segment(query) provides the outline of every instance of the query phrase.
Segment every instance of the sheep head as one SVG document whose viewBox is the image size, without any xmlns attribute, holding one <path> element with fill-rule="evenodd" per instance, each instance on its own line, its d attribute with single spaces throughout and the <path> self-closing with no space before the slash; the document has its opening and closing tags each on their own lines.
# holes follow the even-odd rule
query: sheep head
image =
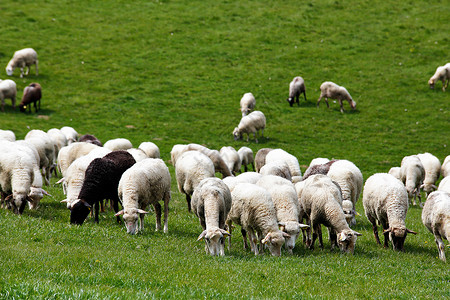
<svg viewBox="0 0 450 300">
<path fill-rule="evenodd" d="M 206 247 L 205 248 L 206 252 L 213 256 L 224 256 L 224 243 L 225 237 L 232 235 L 225 230 L 217 227 L 213 227 L 203 231 L 198 237 L 197 241 L 205 240 Z"/>
<path fill-rule="evenodd" d="M 10 209 L 16 214 L 22 214 L 25 208 L 27 201 L 32 201 L 32 200 L 27 194 L 19 193 L 13 193 L 5 198 L 5 201 Z"/>
<path fill-rule="evenodd" d="M 404 244 L 407 234 L 410 233 L 415 235 L 417 233 L 402 226 L 400 227 L 391 227 L 384 231 L 383 234 L 388 233 L 389 235 L 389 239 L 392 243 L 394 251 L 395 250 L 404 252 Z"/>
<path fill-rule="evenodd" d="M 233 132 L 234 140 L 237 140 L 242 138 L 242 136 L 238 128 L 239 127 L 235 127 L 234 131 Z"/>
<path fill-rule="evenodd" d="M 126 209 L 122 210 L 115 214 L 116 217 L 122 215 L 124 220 L 125 226 L 127 230 L 127 233 L 134 235 L 135 234 L 139 231 L 138 225 L 138 221 L 140 216 L 140 214 L 148 214 L 148 212 L 141 209 L 131 208 L 132 209 L 124 208 Z"/>
<path fill-rule="evenodd" d="M 285 238 L 290 238 L 289 234 L 286 233 L 279 230 L 273 232 L 269 232 L 261 242 L 262 244 L 267 245 L 271 254 L 274 256 L 281 256 L 281 248 L 285 241 Z"/>
<path fill-rule="evenodd" d="M 305 225 L 298 222 L 293 221 L 289 221 L 287 222 L 279 222 L 278 224 L 279 228 L 282 232 L 288 234 L 286 235 L 285 236 L 285 246 L 289 253 L 292 254 L 295 243 L 300 233 L 301 229 L 310 227 L 307 225 Z"/>
<path fill-rule="evenodd" d="M 73 207 L 69 208 L 71 209 L 70 222 L 72 224 L 83 225 L 84 221 L 89 214 L 92 208 L 90 204 L 88 203 L 83 199 L 82 199 L 71 206 Z"/>
<path fill-rule="evenodd" d="M 8 64 L 7 68 L 6 66 L 6 72 L 8 76 L 12 76 L 13 74 L 14 69 L 11 64 Z"/>
<path fill-rule="evenodd" d="M 362 234 L 350 229 L 345 229 L 343 230 L 337 234 L 337 240 L 339 248 L 340 248 L 341 252 L 349 253 L 353 254 L 357 238 L 357 236 L 361 236 Z"/>
</svg>

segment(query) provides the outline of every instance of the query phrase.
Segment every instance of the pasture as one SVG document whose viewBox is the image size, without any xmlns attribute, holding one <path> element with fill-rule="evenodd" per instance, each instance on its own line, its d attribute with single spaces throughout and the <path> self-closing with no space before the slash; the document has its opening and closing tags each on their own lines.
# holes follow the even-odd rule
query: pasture
<svg viewBox="0 0 450 300">
<path fill-rule="evenodd" d="M 420 207 L 410 207 L 406 221 L 408 227 L 419 234 L 407 236 L 404 254 L 376 245 L 371 226 L 364 214 L 361 197 L 357 204 L 357 224 L 354 229 L 364 234 L 357 240 L 354 256 L 331 251 L 326 233 L 324 237 L 325 249 L 307 250 L 298 240 L 293 256 L 283 252 L 281 257 L 271 257 L 268 252 L 256 257 L 243 249 L 239 230 L 233 231 L 233 248 L 220 258 L 207 256 L 203 242 L 195 242 L 202 229 L 195 215 L 187 213 L 185 196 L 178 193 L 173 166 L 168 162 L 173 144 L 199 143 L 213 149 L 228 145 L 238 148 L 245 145 L 254 151 L 266 147 L 284 149 L 297 157 L 304 171 L 312 158 L 323 157 L 352 160 L 361 170 L 365 179 L 376 172 L 386 172 L 406 155 L 430 152 L 442 161 L 450 152 L 450 91 L 442 92 L 440 81 L 432 91 L 426 83 L 438 67 L 448 62 L 450 6 L 448 1 L 342 1 L 338 0 L 298 1 L 213 1 L 157 0 L 153 1 L 22 0 L 0 2 L 1 19 L 0 78 L 15 80 L 18 90 L 18 104 L 25 86 L 32 82 L 40 82 L 43 92 L 41 112 L 23 113 L 12 109 L 9 98 L 0 119 L 0 128 L 13 130 L 19 140 L 30 130 L 72 126 L 81 134 L 92 133 L 103 142 L 116 137 L 128 138 L 136 148 L 142 141 L 151 141 L 158 145 L 172 175 L 172 199 L 170 205 L 168 234 L 154 231 L 154 213 L 146 216 L 144 233 L 134 236 L 127 235 L 124 225 L 117 225 L 111 210 L 101 215 L 99 225 L 88 219 L 82 227 L 69 225 L 69 211 L 59 201 L 65 198 L 56 176 L 47 190 L 53 196 L 44 198 L 37 211 L 26 210 L 21 217 L 0 209 L 0 299 L 54 299 L 265 298 L 368 298 L 397 299 L 450 297 L 450 274 L 448 265 L 439 260 L 434 238 L 422 224 Z M 256 109 L 263 111 L 268 121 L 265 133 L 258 143 L 233 140 L 232 131 L 240 121 L 239 100 L 246 91 L 256 96 Z M 344 102 L 345 114 L 340 114 L 338 103 L 330 102 L 330 109 L 323 103 L 316 109 L 320 83 L 329 80 L 346 87 L 357 103 L 355 112 Z M 15 50 L 33 47 L 39 55 L 39 77 L 33 72 L 22 80 L 17 69 L 12 77 L 7 77 L 4 69 Z M 287 100 L 289 83 L 295 75 L 305 78 L 307 102 L 300 98 L 300 106 L 289 107 Z"/>
</svg>

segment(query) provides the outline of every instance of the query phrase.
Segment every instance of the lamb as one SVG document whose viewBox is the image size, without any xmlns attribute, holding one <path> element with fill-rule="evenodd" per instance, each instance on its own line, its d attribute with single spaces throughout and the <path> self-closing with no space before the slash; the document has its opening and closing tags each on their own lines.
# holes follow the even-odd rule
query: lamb
<svg viewBox="0 0 450 300">
<path fill-rule="evenodd" d="M 220 154 L 221 156 L 228 168 L 232 173 L 234 176 L 241 168 L 241 161 L 240 157 L 238 153 L 233 147 L 229 146 L 225 146 L 220 149 Z"/>
<path fill-rule="evenodd" d="M 329 108 L 328 98 L 335 99 L 339 100 L 341 113 L 345 112 L 344 111 L 343 106 L 343 100 L 347 100 L 354 111 L 356 107 L 356 103 L 352 98 L 347 89 L 332 82 L 327 81 L 327 82 L 322 83 L 320 87 L 321 93 L 319 98 L 317 102 L 317 107 L 319 107 L 320 102 L 324 97 L 328 108 Z"/>
<path fill-rule="evenodd" d="M 72 162 L 76 159 L 82 156 L 87 154 L 94 149 L 99 148 L 100 147 L 92 143 L 80 142 L 76 142 L 68 145 L 60 149 L 57 158 L 57 165 L 62 176 L 62 177 L 66 177 L 65 176 L 66 171 Z"/>
<path fill-rule="evenodd" d="M 115 138 L 117 139 L 112 139 L 105 142 L 104 147 L 110 149 L 111 151 L 120 150 L 125 150 L 129 149 L 133 147 L 131 142 L 127 139 L 123 138 Z"/>
<path fill-rule="evenodd" d="M 214 165 L 210 158 L 202 153 L 198 151 L 186 151 L 177 159 L 175 167 L 175 171 L 178 189 L 180 192 L 185 194 L 187 202 L 189 213 L 191 210 L 191 197 L 195 189 L 200 182 L 204 179 L 210 177 L 214 177 L 215 174 L 214 169 Z"/>
<path fill-rule="evenodd" d="M 381 244 L 378 236 L 377 223 L 382 224 L 384 237 L 384 247 L 388 248 L 388 239 L 392 242 L 393 250 L 404 251 L 404 242 L 408 233 L 415 234 L 417 233 L 406 228 L 405 221 L 408 208 L 408 195 L 405 186 L 398 179 L 391 175 L 386 173 L 378 173 L 369 177 L 364 185 L 363 204 L 366 216 L 372 225 L 375 238 L 377 243 Z"/>
<path fill-rule="evenodd" d="M 171 199 L 170 188 L 171 179 L 169 170 L 165 164 L 161 159 L 147 158 L 138 162 L 123 173 L 118 186 L 118 197 L 122 200 L 123 210 L 117 213 L 116 216 L 123 215 L 124 222 L 127 229 L 127 233 L 134 234 L 144 229 L 144 217 L 148 212 L 144 211 L 151 203 L 154 207 L 156 215 L 156 229 L 158 232 L 161 228 L 161 206 L 159 201 L 164 200 L 164 233 L 168 233 L 168 221 L 169 203 Z M 140 224 L 138 225 L 138 219 Z"/>
<path fill-rule="evenodd" d="M 100 147 L 103 147 L 103 145 L 99 139 L 93 135 L 89 134 L 84 134 L 77 140 L 80 142 L 84 142 L 91 143 Z"/>
<path fill-rule="evenodd" d="M 274 149 L 267 154 L 265 160 L 266 164 L 273 162 L 275 162 L 281 165 L 284 163 L 288 166 L 290 173 L 292 177 L 292 182 L 296 183 L 297 182 L 302 180 L 302 175 L 300 167 L 297 158 L 291 154 L 281 149 Z"/>
<path fill-rule="evenodd" d="M 40 108 L 41 104 L 42 91 L 41 87 L 39 83 L 32 83 L 25 87 L 24 90 L 23 95 L 20 105 L 19 103 L 19 108 L 21 112 L 25 112 L 28 105 L 29 111 L 31 114 L 31 106 L 32 102 L 34 104 L 35 112 L 36 112 L 41 109 Z M 37 106 L 37 101 L 38 103 L 38 109 Z"/>
<path fill-rule="evenodd" d="M 286 237 L 285 242 L 285 246 L 291 255 L 295 246 L 296 240 L 298 237 L 302 228 L 306 228 L 310 226 L 299 223 L 299 215 L 300 207 L 296 191 L 291 181 L 274 175 L 265 175 L 255 184 L 266 189 L 270 194 L 275 207 L 278 224 L 281 230 L 289 235 L 289 238 Z"/>
<path fill-rule="evenodd" d="M 8 76 L 12 76 L 15 68 L 20 68 L 21 73 L 19 78 L 23 78 L 24 72 L 23 68 L 27 68 L 25 75 L 28 75 L 31 65 L 35 65 L 36 76 L 38 76 L 38 63 L 37 54 L 35 50 L 31 48 L 27 48 L 16 51 L 15 52 L 12 58 L 9 62 L 6 68 L 6 72 Z"/>
<path fill-rule="evenodd" d="M 441 167 L 441 172 L 440 172 L 443 177 L 448 177 L 446 176 L 450 175 L 450 155 L 445 158 L 443 163 Z"/>
<path fill-rule="evenodd" d="M 230 190 L 231 192 L 237 184 L 242 183 L 249 183 L 256 184 L 256 183 L 263 175 L 259 173 L 255 172 L 246 172 L 234 177 L 230 176 L 223 179 L 223 182 L 227 185 Z"/>
<path fill-rule="evenodd" d="M 254 108 L 256 104 L 256 101 L 254 95 L 251 93 L 245 93 L 241 99 L 240 102 L 240 109 L 242 113 L 242 117 L 243 117 L 249 114 Z"/>
<path fill-rule="evenodd" d="M 2 112 L 4 112 L 5 99 L 8 98 L 12 100 L 12 108 L 15 109 L 15 103 L 16 99 L 17 91 L 16 83 L 13 81 L 8 79 L 6 80 L 0 80 L 0 97 L 2 108 Z"/>
<path fill-rule="evenodd" d="M 253 152 L 250 148 L 243 146 L 238 150 L 238 154 L 240 158 L 241 162 L 241 166 L 244 166 L 244 171 L 247 172 L 248 170 L 248 166 L 250 163 L 254 171 L 255 171 L 255 167 L 254 162 Z"/>
<path fill-rule="evenodd" d="M 439 177 L 440 173 L 441 165 L 439 159 L 433 155 L 429 153 L 423 153 L 421 154 L 417 154 L 417 156 L 420 160 L 423 166 L 425 171 L 425 175 L 423 183 L 420 187 L 422 189 L 428 194 L 437 189 L 435 184 Z"/>
<path fill-rule="evenodd" d="M 16 140 L 16 137 L 13 131 L 9 130 L 1 130 L 0 128 L 0 140 L 5 140 L 13 142 Z"/>
<path fill-rule="evenodd" d="M 259 173 L 262 175 L 273 175 L 281 177 L 286 179 L 290 181 L 292 181 L 292 176 L 289 168 L 287 164 L 283 162 L 275 161 L 277 162 L 271 162 L 266 164 L 261 168 Z"/>
<path fill-rule="evenodd" d="M 323 249 L 321 229 L 321 223 L 329 228 L 332 249 L 336 243 L 342 252 L 353 253 L 357 238 L 361 234 L 351 229 L 348 224 L 341 206 L 342 201 L 340 188 L 336 183 L 332 181 L 330 177 L 320 174 L 309 176 L 304 182 L 297 183 L 295 187 L 297 191 L 300 204 L 310 222 L 310 226 L 313 230 L 313 237 L 312 241 L 307 243 L 310 249 L 313 249 L 316 238 L 319 237 L 319 245 Z"/>
<path fill-rule="evenodd" d="M 248 143 L 250 133 L 253 133 L 256 143 L 259 143 L 256 137 L 256 133 L 261 130 L 261 136 L 264 137 L 263 135 L 266 124 L 266 119 L 264 115 L 261 111 L 253 111 L 253 112 L 241 118 L 239 125 L 234 129 L 233 134 L 235 140 L 242 139 L 243 134 L 247 134 L 247 141 Z"/>
<path fill-rule="evenodd" d="M 394 176 L 396 178 L 400 180 L 401 180 L 401 168 L 399 167 L 392 167 L 388 172 L 388 174 L 390 174 Z"/>
<path fill-rule="evenodd" d="M 450 193 L 450 177 L 448 176 L 444 178 L 440 181 L 440 183 L 438 187 L 438 191 L 443 191 L 449 193 Z"/>
<path fill-rule="evenodd" d="M 69 146 L 72 143 L 76 142 L 78 139 L 78 134 L 74 128 L 67 126 L 65 126 L 60 129 L 61 131 L 66 137 Z"/>
<path fill-rule="evenodd" d="M 201 145 L 193 143 L 189 144 L 183 148 L 181 153 L 187 151 L 193 150 L 198 151 L 204 154 L 210 158 L 214 164 L 215 172 L 220 172 L 224 178 L 228 176 L 233 176 L 230 170 L 220 154 L 219 151 L 210 149 Z"/>
<path fill-rule="evenodd" d="M 50 184 L 50 180 L 51 172 L 52 168 L 54 168 L 56 156 L 55 151 L 55 145 L 52 139 L 48 135 L 47 133 L 41 130 L 32 130 L 27 133 L 25 137 L 25 141 L 35 146 L 39 154 L 40 162 L 40 168 L 42 169 L 45 183 L 48 185 Z"/>
<path fill-rule="evenodd" d="M 147 157 L 152 158 L 160 158 L 160 151 L 157 145 L 152 142 L 143 142 L 137 147 L 142 150 L 146 153 Z"/>
<path fill-rule="evenodd" d="M 273 150 L 272 148 L 263 148 L 259 150 L 258 150 L 255 156 L 255 171 L 258 172 L 259 172 L 263 165 L 264 166 L 266 162 L 266 157 L 269 152 Z"/>
<path fill-rule="evenodd" d="M 450 194 L 446 192 L 440 191 L 436 191 L 429 194 L 422 211 L 422 222 L 435 237 L 435 241 L 438 247 L 439 257 L 442 261 L 446 262 L 443 239 L 450 241 Z"/>
<path fill-rule="evenodd" d="M 80 200 L 71 207 L 70 223 L 75 224 L 82 225 L 89 213 L 93 205 L 95 205 L 94 209 L 95 217 L 95 222 L 98 223 L 99 203 L 104 199 L 108 199 L 112 200 L 114 210 L 117 214 L 119 201 L 118 194 L 118 187 L 119 181 L 123 173 L 134 164 L 136 163 L 132 155 L 125 151 L 120 150 L 109 153 L 102 158 L 97 158 L 92 161 L 86 170 L 85 177 L 80 193 L 78 197 Z M 121 222 L 119 216 L 117 216 L 117 223 Z"/>
<path fill-rule="evenodd" d="M 448 85 L 450 78 L 450 63 L 447 63 L 447 64 L 443 66 L 439 66 L 436 70 L 435 74 L 429 79 L 428 83 L 431 89 L 434 89 L 435 84 L 438 80 L 442 81 L 442 89 L 444 92 Z"/>
<path fill-rule="evenodd" d="M 199 184 L 195 190 L 192 197 L 192 212 L 199 218 L 203 231 L 199 236 L 197 240 L 199 241 L 203 239 L 205 240 L 205 248 L 206 252 L 213 256 L 224 256 L 224 238 L 231 235 L 225 229 L 225 222 L 232 205 L 232 200 L 230 191 L 225 183 L 218 178 L 204 178 Z"/>
<path fill-rule="evenodd" d="M 303 92 L 305 101 L 307 101 L 306 97 L 305 86 L 304 81 L 302 77 L 296 76 L 298 77 L 294 77 L 289 86 L 289 98 L 286 100 L 290 103 L 291 108 L 295 102 L 299 105 L 299 97 Z"/>
<path fill-rule="evenodd" d="M 417 205 L 415 200 L 418 196 L 420 206 L 422 206 L 421 201 L 420 188 L 423 182 L 425 175 L 425 170 L 420 160 L 417 155 L 410 155 L 412 156 L 407 156 L 402 159 L 401 166 L 401 180 L 406 187 L 408 194 L 408 198 L 413 201 L 413 205 Z"/>
<path fill-rule="evenodd" d="M 261 249 L 266 244 L 270 252 L 274 256 L 281 256 L 281 248 L 285 241 L 285 238 L 291 238 L 288 234 L 278 229 L 278 225 L 276 211 L 269 192 L 263 188 L 253 184 L 243 183 L 237 185 L 231 193 L 232 197 L 232 206 L 226 221 L 230 234 L 232 234 L 232 224 L 233 222 L 241 226 L 242 230 L 248 233 L 252 252 L 258 255 L 260 250 L 258 248 L 257 241 L 259 241 Z M 230 246 L 231 248 L 231 238 L 229 238 Z"/>
</svg>

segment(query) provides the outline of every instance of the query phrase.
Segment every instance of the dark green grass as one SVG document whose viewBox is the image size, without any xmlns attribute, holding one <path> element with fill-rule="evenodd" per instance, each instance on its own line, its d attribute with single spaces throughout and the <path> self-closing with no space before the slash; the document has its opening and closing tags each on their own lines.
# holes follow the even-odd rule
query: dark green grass
<svg viewBox="0 0 450 300">
<path fill-rule="evenodd" d="M 196 142 L 218 150 L 225 145 L 252 147 L 255 152 L 262 147 L 282 148 L 295 155 L 304 169 L 313 157 L 347 158 L 359 166 L 365 178 L 399 164 L 403 156 L 428 151 L 442 160 L 449 154 L 449 91 L 442 93 L 440 82 L 434 91 L 426 85 L 437 66 L 447 63 L 449 38 L 445 29 L 450 17 L 450 6 L 448 1 L 68 1 L 2 1 L 0 5 L 1 44 L 0 49 L 0 78 L 6 79 L 4 68 L 15 50 L 31 46 L 38 51 L 40 74 L 20 79 L 17 70 L 12 78 L 17 83 L 20 99 L 24 87 L 35 80 L 43 86 L 42 112 L 29 114 L 13 111 L 9 99 L 0 119 L 0 129 L 12 129 L 20 139 L 28 130 L 72 126 L 80 133 L 92 133 L 102 141 L 119 137 L 129 138 L 136 147 L 143 141 L 153 141 L 160 147 L 162 158 L 168 163 L 173 144 Z M 129 237 L 123 227 L 116 224 L 111 211 L 103 214 L 98 225 L 89 220 L 82 228 L 68 225 L 69 211 L 58 201 L 65 198 L 54 177 L 48 191 L 54 196 L 45 198 L 38 211 L 26 211 L 22 217 L 0 210 L 0 266 L 0 298 L 84 299 L 105 298 L 349 298 L 450 298 L 448 266 L 439 260 L 433 237 L 420 222 L 421 208 L 413 207 L 408 211 L 407 226 L 420 234 L 407 237 L 404 254 L 377 247 L 368 220 L 360 215 L 356 229 L 364 235 L 358 239 L 354 257 L 330 251 L 326 240 L 324 250 L 308 251 L 298 242 L 293 256 L 271 257 L 267 254 L 255 257 L 242 249 L 239 230 L 234 231 L 232 250 L 223 258 L 211 258 L 204 253 L 204 244 L 195 241 L 201 229 L 195 217 L 187 212 L 184 197 L 177 191 L 172 165 L 172 197 L 168 235 L 154 232 L 154 215 L 147 216 L 144 234 Z M 240 120 L 239 101 L 245 92 L 252 92 L 257 100 L 257 106 L 267 117 L 265 136 L 259 143 L 232 140 L 231 132 Z M 344 103 L 346 114 L 341 114 L 337 102 L 315 108 L 321 82 L 328 80 L 345 86 L 358 104 L 355 112 Z M 308 101 L 291 109 L 286 101 L 289 82 L 298 74 L 305 79 Z M 363 214 L 360 200 L 356 209 Z"/>
</svg>

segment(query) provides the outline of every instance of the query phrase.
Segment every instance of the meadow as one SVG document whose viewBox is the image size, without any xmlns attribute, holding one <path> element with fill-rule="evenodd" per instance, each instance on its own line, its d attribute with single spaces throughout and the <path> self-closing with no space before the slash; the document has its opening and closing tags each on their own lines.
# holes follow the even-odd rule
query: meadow
<svg viewBox="0 0 450 300">
<path fill-rule="evenodd" d="M 376 245 L 371 226 L 364 214 L 361 196 L 357 206 L 358 215 L 355 230 L 364 234 L 358 239 L 354 255 L 344 255 L 332 250 L 325 234 L 325 249 L 306 250 L 299 240 L 292 256 L 271 257 L 268 253 L 256 257 L 242 247 L 239 231 L 234 231 L 232 249 L 223 257 L 211 257 L 204 252 L 204 243 L 195 241 L 202 230 L 195 216 L 188 213 L 184 196 L 178 192 L 173 167 L 169 162 L 173 144 L 199 143 L 216 150 L 226 145 L 235 147 L 248 146 L 254 151 L 267 147 L 284 149 L 297 157 L 304 171 L 312 158 L 323 157 L 352 160 L 361 170 L 365 179 L 376 172 L 386 172 L 406 155 L 429 152 L 443 161 L 450 152 L 450 91 L 442 92 L 440 81 L 432 91 L 426 83 L 438 67 L 448 62 L 449 35 L 445 27 L 450 19 L 449 1 L 342 1 L 338 0 L 298 1 L 195 1 L 177 0 L 159 1 L 20 0 L 0 2 L 1 19 L 0 78 L 7 79 L 4 69 L 15 50 L 32 46 L 39 54 L 39 77 L 32 68 L 30 75 L 20 79 L 18 69 L 11 78 L 17 83 L 19 102 L 24 86 L 38 81 L 43 88 L 42 111 L 22 114 L 6 100 L 5 112 L 0 114 L 0 128 L 13 130 L 19 140 L 31 129 L 47 129 L 71 126 L 81 134 L 94 134 L 103 142 L 116 137 L 127 137 L 135 146 L 144 141 L 152 141 L 158 145 L 172 175 L 172 197 L 169 216 L 169 233 L 154 232 L 154 214 L 146 216 L 144 233 L 134 236 L 127 235 L 125 226 L 116 224 L 112 211 L 102 214 L 98 225 L 91 218 L 82 226 L 71 226 L 61 187 L 55 184 L 60 176 L 52 178 L 48 191 L 53 196 L 44 198 L 37 211 L 26 210 L 21 217 L 0 209 L 0 299 L 79 299 L 220 298 L 292 299 L 329 298 L 425 299 L 450 298 L 450 274 L 448 265 L 439 260 L 434 238 L 422 224 L 420 206 L 410 207 L 406 221 L 408 227 L 419 234 L 407 236 L 404 254 Z M 240 121 L 239 100 L 246 91 L 256 96 L 256 107 L 267 117 L 267 127 L 259 143 L 233 140 L 232 131 Z M 357 103 L 355 112 L 345 103 L 345 114 L 340 114 L 338 103 L 330 102 L 330 109 L 323 103 L 316 109 L 320 83 L 330 80 L 346 87 Z M 300 75 L 305 79 L 307 100 L 291 108 L 287 102 L 289 81 Z"/>
</svg>

